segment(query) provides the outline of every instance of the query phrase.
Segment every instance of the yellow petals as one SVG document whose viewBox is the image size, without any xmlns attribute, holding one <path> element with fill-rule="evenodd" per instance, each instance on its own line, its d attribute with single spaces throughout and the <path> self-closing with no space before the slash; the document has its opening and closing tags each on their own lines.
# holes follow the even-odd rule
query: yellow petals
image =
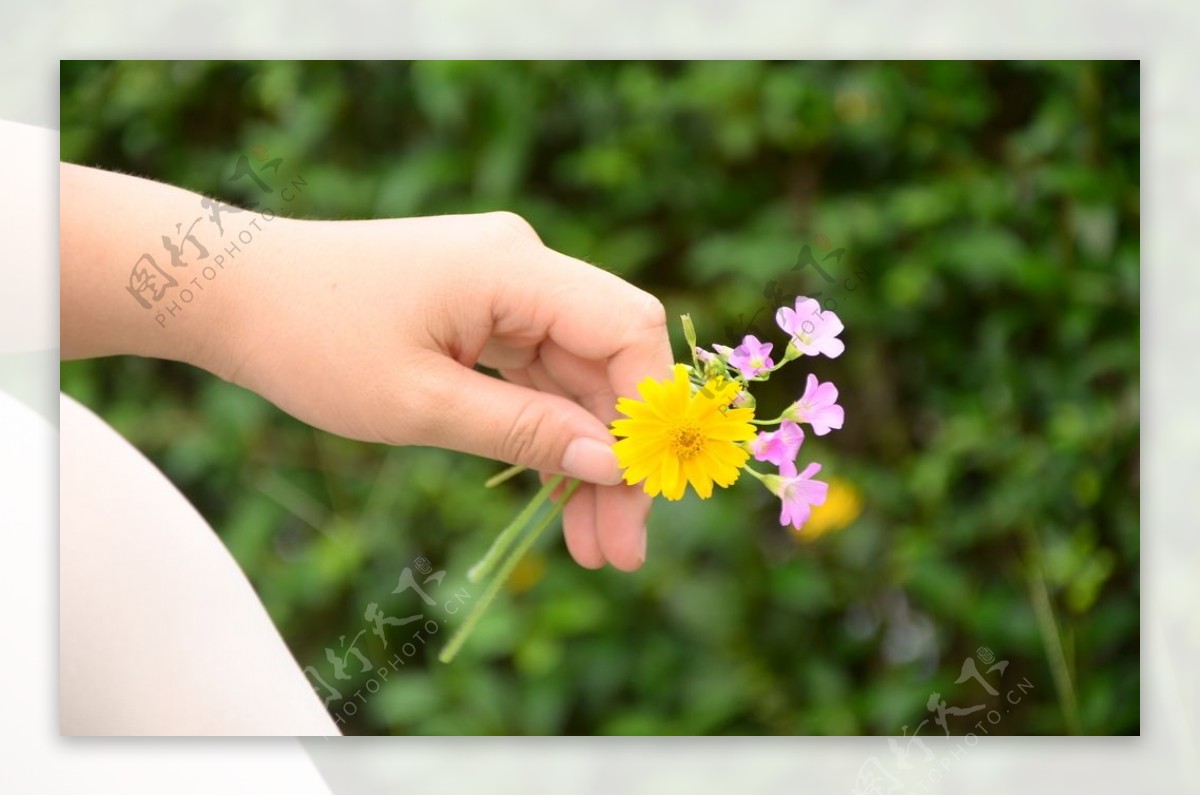
<svg viewBox="0 0 1200 796">
<path fill-rule="evenodd" d="M 726 488 L 736 481 L 750 454 L 736 443 L 754 439 L 756 431 L 749 421 L 753 418 L 753 409 L 728 407 L 740 389 L 734 381 L 712 381 L 693 394 L 686 365 L 675 365 L 672 378 L 664 381 L 645 379 L 637 387 L 642 400 L 619 398 L 616 409 L 626 416 L 613 422 L 612 431 L 620 439 L 613 448 L 628 484 L 643 483 L 644 492 L 652 497 L 660 494 L 668 500 L 681 500 L 689 483 L 702 500 L 711 497 L 714 484 Z"/>
</svg>

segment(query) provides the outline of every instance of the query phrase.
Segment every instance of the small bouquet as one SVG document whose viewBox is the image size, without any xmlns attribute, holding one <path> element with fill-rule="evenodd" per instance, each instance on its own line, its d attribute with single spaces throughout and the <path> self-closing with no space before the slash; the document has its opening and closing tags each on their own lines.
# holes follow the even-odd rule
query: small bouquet
<svg viewBox="0 0 1200 796">
<path fill-rule="evenodd" d="M 803 395 L 772 420 L 755 419 L 756 402 L 750 386 L 767 381 L 774 372 L 804 355 L 838 358 L 846 346 L 838 337 L 845 328 L 836 314 L 809 297 L 797 297 L 794 307 L 781 307 L 775 315 L 777 325 L 790 336 L 782 359 L 776 364 L 771 357 L 773 345 L 748 334 L 735 349 L 714 343 L 711 351 L 698 347 L 689 315 L 680 317 L 691 352 L 691 364 L 676 363 L 668 380 L 645 379 L 637 386 L 641 400 L 620 397 L 615 408 L 624 416 L 612 423 L 612 432 L 618 439 L 613 448 L 627 484 L 641 484 L 646 494 L 673 501 L 683 498 L 689 484 L 701 500 L 711 498 L 714 486 L 731 487 L 744 470 L 781 500 L 780 525 L 801 529 L 814 507 L 825 503 L 829 484 L 814 479 L 822 466 L 812 461 L 799 471 L 796 460 L 805 438 L 803 424 L 819 437 L 843 426 L 844 416 L 836 386 L 809 373 Z M 563 476 L 550 477 L 522 512 L 501 532 L 483 558 L 467 574 L 472 583 L 491 578 L 462 625 L 438 657 L 444 662 L 451 661 L 516 565 L 567 502 L 580 482 L 569 479 L 547 512 L 535 521 L 540 509 L 563 483 Z M 514 466 L 486 482 L 491 487 L 524 469 Z M 778 467 L 778 472 L 761 472 L 749 464 L 750 459 Z"/>
</svg>

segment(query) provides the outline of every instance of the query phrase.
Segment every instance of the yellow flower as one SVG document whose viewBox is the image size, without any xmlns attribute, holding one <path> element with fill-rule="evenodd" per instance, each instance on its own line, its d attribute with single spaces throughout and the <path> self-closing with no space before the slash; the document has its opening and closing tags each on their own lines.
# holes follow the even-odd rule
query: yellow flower
<svg viewBox="0 0 1200 796">
<path fill-rule="evenodd" d="M 812 508 L 810 516 L 799 530 L 791 529 L 797 538 L 803 541 L 813 541 L 828 533 L 839 530 L 849 525 L 860 515 L 862 508 L 862 499 L 860 493 L 849 481 L 833 476 L 829 481 L 829 487 L 825 502 Z"/>
<path fill-rule="evenodd" d="M 615 408 L 627 417 L 612 422 L 613 435 L 623 438 L 614 445 L 614 451 L 624 472 L 624 480 L 631 485 L 644 481 L 644 492 L 652 497 L 661 493 L 667 500 L 680 500 L 689 482 L 702 500 L 711 497 L 714 483 L 726 488 L 736 481 L 750 454 L 736 443 L 752 440 L 757 433 L 749 421 L 753 416 L 753 408 L 727 408 L 740 390 L 736 382 L 714 380 L 693 394 L 686 366 L 677 364 L 672 379 L 660 381 L 648 377 L 637 386 L 643 401 L 620 397 Z"/>
<path fill-rule="evenodd" d="M 542 578 L 546 569 L 546 558 L 536 550 L 532 550 L 519 560 L 507 580 L 505 586 L 512 593 L 519 594 L 533 588 Z"/>
</svg>

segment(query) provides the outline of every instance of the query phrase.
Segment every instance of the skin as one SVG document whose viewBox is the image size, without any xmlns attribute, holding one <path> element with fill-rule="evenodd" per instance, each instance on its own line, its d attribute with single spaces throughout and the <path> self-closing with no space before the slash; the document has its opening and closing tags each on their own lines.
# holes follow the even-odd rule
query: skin
<svg viewBox="0 0 1200 796">
<path fill-rule="evenodd" d="M 335 434 L 368 442 L 442 447 L 585 480 L 564 510 L 565 540 L 572 557 L 584 567 L 635 570 L 644 562 L 649 498 L 638 488 L 621 484 L 608 427 L 618 395 L 635 396 L 638 380 L 669 377 L 672 361 L 663 308 L 658 299 L 605 271 L 545 247 L 529 224 L 511 212 L 364 221 L 267 220 L 255 212 L 223 213 L 221 236 L 193 192 L 134 177 L 67 164 L 60 166 L 61 350 L 65 359 L 127 354 L 184 361 L 253 391 L 301 420 Z M 150 309 L 142 309 L 127 290 L 132 266 L 145 251 L 181 283 Z M 192 246 L 181 247 L 187 267 L 175 269 L 159 239 L 202 215 L 194 231 L 211 256 L 200 260 Z M 214 278 L 191 283 L 244 229 L 253 239 L 229 254 Z M 179 299 L 183 287 L 193 291 L 190 303 Z"/>
</svg>

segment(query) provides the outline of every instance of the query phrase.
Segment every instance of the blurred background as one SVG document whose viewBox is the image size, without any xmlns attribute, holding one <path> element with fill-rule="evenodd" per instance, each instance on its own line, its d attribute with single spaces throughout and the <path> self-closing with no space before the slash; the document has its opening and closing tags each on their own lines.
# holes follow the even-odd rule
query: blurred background
<svg viewBox="0 0 1200 796">
<path fill-rule="evenodd" d="M 245 206 L 266 196 L 253 179 L 235 176 L 242 157 L 269 188 L 303 180 L 286 212 L 309 218 L 365 218 L 511 209 L 531 221 L 547 245 L 610 270 L 660 296 L 672 317 L 690 312 L 703 343 L 735 344 L 747 330 L 783 345 L 772 318 L 780 297 L 818 296 L 845 321 L 846 355 L 812 362 L 812 371 L 840 386 L 846 428 L 804 444 L 833 488 L 802 536 L 778 527 L 778 502 L 748 478 L 712 498 L 655 506 L 647 566 L 635 574 L 584 571 L 571 562 L 557 533 L 524 560 L 455 663 L 442 666 L 435 656 L 477 592 L 465 572 L 536 488 L 529 475 L 488 491 L 481 484 L 502 466 L 462 454 L 361 444 L 313 430 L 248 392 L 181 364 L 125 358 L 63 363 L 62 389 L 99 413 L 166 472 L 224 539 L 344 732 L 365 734 L 981 734 L 1116 734 L 1139 733 L 1139 67 L 1137 62 L 968 63 L 454 63 L 62 62 L 62 159 L 152 177 Z M 758 392 L 760 408 L 771 416 L 803 391 L 804 360 Z M 676 358 L 687 351 L 675 323 Z"/>
</svg>

